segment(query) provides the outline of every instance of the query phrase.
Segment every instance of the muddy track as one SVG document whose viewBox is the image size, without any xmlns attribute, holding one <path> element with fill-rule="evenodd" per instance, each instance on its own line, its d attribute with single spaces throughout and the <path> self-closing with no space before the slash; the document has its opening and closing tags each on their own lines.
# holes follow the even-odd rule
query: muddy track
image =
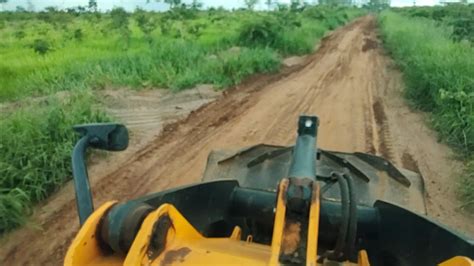
<svg viewBox="0 0 474 266">
<path fill-rule="evenodd" d="M 106 175 L 104 170 L 95 172 L 92 184 L 96 206 L 109 199 L 127 199 L 155 191 L 199 181 L 204 169 L 208 153 L 213 149 L 247 146 L 259 143 L 290 145 L 295 139 L 295 123 L 299 114 L 317 114 L 321 120 L 318 143 L 320 147 L 332 150 L 368 152 L 384 156 L 398 165 L 421 173 L 425 180 L 428 214 L 438 220 L 474 236 L 474 225 L 468 222 L 469 218 L 459 211 L 455 193 L 456 169 L 461 165 L 452 159 L 452 151 L 437 142 L 435 134 L 427 128 L 424 115 L 414 112 L 406 106 L 401 96 L 402 85 L 401 76 L 384 54 L 376 34 L 375 18 L 369 16 L 360 19 L 334 32 L 323 40 L 317 53 L 310 56 L 304 64 L 287 69 L 279 74 L 252 78 L 239 86 L 228 91 L 218 99 L 194 111 L 186 118 L 164 128 L 161 134 L 140 150 L 125 158 Z M 67 248 L 78 228 L 78 223 L 71 184 L 68 184 L 60 193 L 40 208 L 44 211 L 35 216 L 43 227 L 43 231 L 27 228 L 19 229 L 2 239 L 0 255 L 4 265 L 49 264 L 60 264 Z"/>
</svg>

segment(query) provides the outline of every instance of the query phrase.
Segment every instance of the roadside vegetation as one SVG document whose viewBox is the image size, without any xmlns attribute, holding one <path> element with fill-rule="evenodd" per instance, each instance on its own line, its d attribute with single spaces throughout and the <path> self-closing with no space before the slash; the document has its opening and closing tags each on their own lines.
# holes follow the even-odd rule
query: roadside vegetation
<svg viewBox="0 0 474 266">
<path fill-rule="evenodd" d="M 56 96 L 46 97 L 25 103 L 22 107 L 11 113 L 3 112 L 0 116 L 0 216 L 0 230 L 4 231 L 25 222 L 25 215 L 29 212 L 31 204 L 44 199 L 70 177 L 71 161 L 71 149 L 77 137 L 71 132 L 71 125 L 92 122 L 100 122 L 109 120 L 106 114 L 93 107 L 94 99 L 92 94 L 82 91 L 73 93 L 65 97 Z"/>
<path fill-rule="evenodd" d="M 34 203 L 44 199 L 71 177 L 70 154 L 76 137 L 71 128 L 73 124 L 111 120 L 101 109 L 101 104 L 94 94 L 96 90 L 124 87 L 132 89 L 168 88 L 174 90 L 191 88 L 198 84 L 212 84 L 217 88 L 225 88 L 236 84 L 253 74 L 278 71 L 283 56 L 300 55 L 312 52 L 319 39 L 327 32 L 334 29 L 363 14 L 362 10 L 353 8 L 303 5 L 294 4 L 290 6 L 280 5 L 273 11 L 263 11 L 210 9 L 202 12 L 197 6 L 173 6 L 169 12 L 148 12 L 138 9 L 131 14 L 118 7 L 106 13 L 98 13 L 95 8 L 79 8 L 64 10 L 52 8 L 36 13 L 20 9 L 15 12 L 0 12 L 0 150 L 0 233 L 25 223 Z"/>
<path fill-rule="evenodd" d="M 357 9 L 314 7 L 308 8 L 284 6 L 273 12 L 262 12 L 211 10 L 206 12 L 180 7 L 165 13 L 146 12 L 141 9 L 129 14 L 119 7 L 107 13 L 54 11 L 36 13 L 20 12 L 5 12 L 0 15 L 0 31 L 2 60 L 0 64 L 1 81 L 0 86 L 0 100 L 11 100 L 33 95 L 46 95 L 57 91 L 88 87 L 101 88 L 109 86 L 126 86 L 134 88 L 151 87 L 166 87 L 174 89 L 188 88 L 200 83 L 210 83 L 223 87 L 238 83 L 242 78 L 254 72 L 276 71 L 281 56 L 311 52 L 316 42 L 324 33 L 341 25 L 360 13 Z M 242 48 L 237 52 L 232 47 Z"/>
<path fill-rule="evenodd" d="M 383 12 L 380 16 L 381 29 L 385 45 L 402 70 L 406 81 L 406 96 L 416 108 L 432 113 L 432 125 L 439 133 L 440 139 L 455 148 L 466 163 L 466 171 L 461 179 L 452 180 L 459 183 L 461 197 L 464 201 L 463 208 L 474 210 L 474 64 L 474 25 L 474 5 L 466 6 L 423 8 L 409 8 Z"/>
<path fill-rule="evenodd" d="M 472 44 L 474 41 L 474 3 L 468 6 L 464 5 L 452 5 L 445 7 L 438 6 L 432 7 L 422 7 L 410 8 L 394 9 L 398 12 L 407 16 L 418 18 L 426 18 L 432 20 L 434 20 L 437 25 L 447 26 L 451 28 L 450 35 L 451 38 L 456 41 L 468 41 Z"/>
</svg>

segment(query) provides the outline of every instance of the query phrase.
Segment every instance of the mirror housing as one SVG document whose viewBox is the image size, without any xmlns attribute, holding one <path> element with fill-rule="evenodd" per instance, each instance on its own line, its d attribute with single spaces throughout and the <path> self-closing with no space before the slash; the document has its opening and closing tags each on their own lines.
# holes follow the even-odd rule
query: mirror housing
<svg viewBox="0 0 474 266">
<path fill-rule="evenodd" d="M 81 134 L 81 136 L 88 136 L 89 140 L 89 146 L 98 149 L 110 151 L 121 151 L 125 150 L 128 146 L 129 141 L 129 137 L 127 128 L 123 125 L 115 123 L 96 123 L 90 124 L 77 125 L 73 127 L 75 131 Z"/>
<path fill-rule="evenodd" d="M 124 150 L 128 147 L 129 137 L 127 128 L 123 125 L 115 123 L 97 123 L 93 124 L 88 124 L 78 125 L 73 127 L 75 131 L 81 134 L 81 137 L 74 147 L 72 155 L 72 166 L 77 208 L 81 226 L 94 211 L 93 205 L 92 194 L 90 188 L 86 163 L 85 158 L 86 151 L 89 146 L 98 149 L 110 151 L 120 151 Z"/>
</svg>

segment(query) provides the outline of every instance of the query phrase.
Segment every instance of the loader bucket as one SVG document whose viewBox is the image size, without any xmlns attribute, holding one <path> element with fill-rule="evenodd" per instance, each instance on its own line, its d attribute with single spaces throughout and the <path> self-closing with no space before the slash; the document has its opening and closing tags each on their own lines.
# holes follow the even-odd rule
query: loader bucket
<svg viewBox="0 0 474 266">
<path fill-rule="evenodd" d="M 318 149 L 315 159 L 316 163 L 316 178 L 320 181 L 327 181 L 331 176 L 332 171 L 349 174 L 354 178 L 359 205 L 372 206 L 378 200 L 393 203 L 420 214 L 426 214 L 424 195 L 424 185 L 422 177 L 417 173 L 395 166 L 384 158 L 369 154 L 361 153 L 348 153 L 322 150 Z M 293 155 L 293 147 L 276 146 L 263 144 L 259 144 L 240 150 L 219 150 L 211 152 L 208 158 L 206 169 L 202 181 L 208 181 L 222 179 L 230 179 L 237 180 L 242 187 L 271 191 L 275 191 L 280 180 L 287 177 Z M 323 182 L 321 182 L 324 192 L 323 199 L 334 201 L 340 201 L 340 195 L 339 186 L 329 186 L 325 188 Z"/>
</svg>

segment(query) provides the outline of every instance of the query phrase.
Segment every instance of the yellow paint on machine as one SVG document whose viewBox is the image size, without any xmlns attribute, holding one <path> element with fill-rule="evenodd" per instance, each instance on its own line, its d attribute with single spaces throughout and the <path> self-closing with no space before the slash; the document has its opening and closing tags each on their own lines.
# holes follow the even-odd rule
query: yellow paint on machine
<svg viewBox="0 0 474 266">
<path fill-rule="evenodd" d="M 438 265 L 441 266 L 474 266 L 474 262 L 470 259 L 466 257 L 460 256 L 456 256 Z"/>
<path fill-rule="evenodd" d="M 309 216 L 309 223 L 307 245 L 307 252 L 306 256 L 307 260 L 307 265 L 313 266 L 317 264 L 317 247 L 319 228 L 320 201 L 319 203 L 320 196 L 320 190 L 318 185 L 314 185 L 313 188 L 312 197 Z"/>
<path fill-rule="evenodd" d="M 126 265 L 162 265 L 201 264 L 206 265 L 223 263 L 241 265 L 245 264 L 250 265 L 266 265 L 270 254 L 270 250 L 267 246 L 258 244 L 245 242 L 232 238 L 205 238 L 171 205 L 167 204 L 163 204 L 160 208 L 150 214 L 145 220 L 130 250 L 124 263 Z M 161 218 L 168 216 L 172 224 L 167 231 L 165 243 L 165 250 L 154 258 L 153 251 L 150 251 L 150 240 L 155 223 Z"/>
<path fill-rule="evenodd" d="M 124 257 L 119 255 L 110 255 L 108 256 L 102 252 L 97 239 L 97 229 L 102 218 L 109 209 L 117 202 L 115 201 L 111 201 L 105 203 L 90 216 L 86 221 L 79 232 L 76 236 L 67 252 L 64 265 L 122 265 L 123 263 Z"/>
<path fill-rule="evenodd" d="M 101 251 L 96 235 L 101 219 L 116 202 L 107 202 L 94 212 L 88 219 L 81 229 L 68 250 L 64 264 L 68 266 L 77 265 L 191 265 L 279 265 L 278 260 L 281 248 L 284 226 L 285 207 L 283 194 L 288 186 L 288 180 L 280 183 L 274 226 L 273 241 L 271 246 L 254 243 L 250 241 L 241 241 L 241 228 L 235 227 L 230 238 L 206 238 L 199 233 L 182 215 L 173 205 L 164 204 L 147 216 L 140 229 L 127 255 L 107 254 Z M 319 223 L 319 186 L 314 186 L 313 196 L 310 209 L 310 223 L 308 234 L 307 265 L 317 265 L 317 235 Z M 165 216 L 171 223 L 166 230 L 166 236 L 163 250 L 154 250 L 150 247 L 151 239 L 155 232 L 157 222 Z M 359 266 L 369 266 L 367 254 L 364 250 L 359 255 Z M 344 263 L 341 265 L 355 265 L 351 263 Z"/>
</svg>

